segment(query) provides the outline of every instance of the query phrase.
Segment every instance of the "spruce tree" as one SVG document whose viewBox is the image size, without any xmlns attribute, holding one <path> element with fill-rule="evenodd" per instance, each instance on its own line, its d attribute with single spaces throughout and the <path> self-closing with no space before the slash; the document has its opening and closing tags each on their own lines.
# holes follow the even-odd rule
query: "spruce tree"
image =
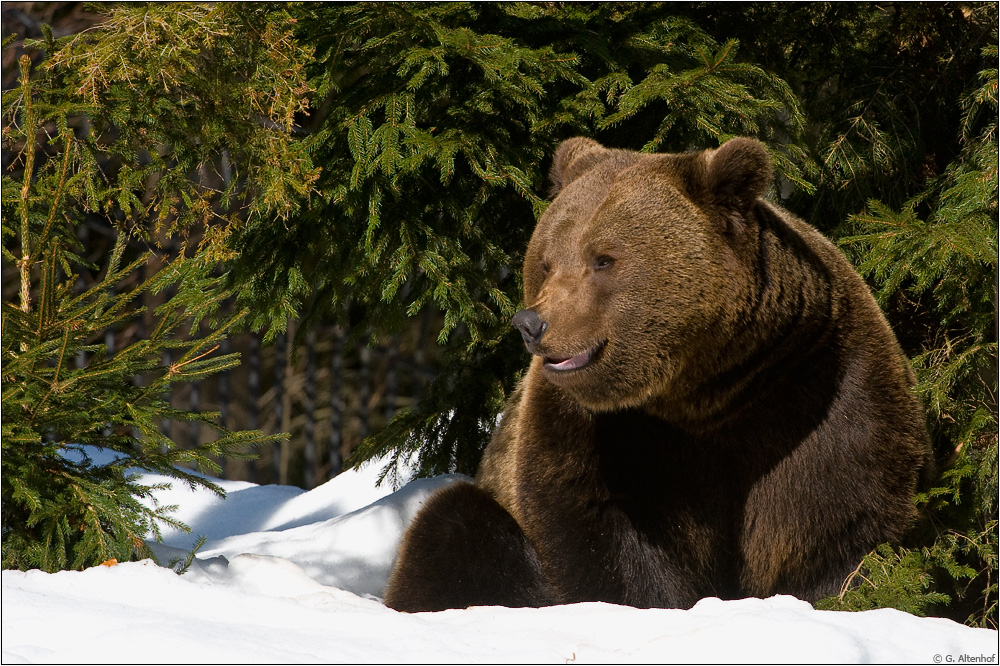
<svg viewBox="0 0 1000 666">
<path fill-rule="evenodd" d="M 215 266 L 226 256 L 222 242 L 232 225 L 259 215 L 276 221 L 301 204 L 315 174 L 291 137 L 293 116 L 307 104 L 301 67 L 307 53 L 292 40 L 287 15 L 262 12 L 259 8 L 174 4 L 117 6 L 100 28 L 57 41 L 49 33 L 32 47 L 43 49 L 47 57 L 33 69 L 27 54 L 20 59 L 19 87 L 3 93 L 3 146 L 11 158 L 2 178 L 4 275 L 17 275 L 17 289 L 5 284 L 3 306 L 3 436 L 2 443 L 3 567 L 57 570 L 151 555 L 144 538 L 159 535 L 160 524 L 179 525 L 139 479 L 138 471 L 155 472 L 192 486 L 222 491 L 190 466 L 217 472 L 216 455 L 247 455 L 251 446 L 279 438 L 254 431 L 231 431 L 217 423 L 218 414 L 183 411 L 170 406 L 170 390 L 179 382 L 195 381 L 238 364 L 236 355 L 218 353 L 220 341 L 241 322 L 245 312 L 219 309 L 229 295 Z M 217 438 L 193 448 L 181 449 L 161 429 L 167 421 L 197 421 L 218 432 Z M 107 251 L 92 259 L 76 233 L 87 224 L 111 238 Z M 145 317 L 149 329 L 131 338 L 126 329 Z M 231 172 L 216 188 L 210 174 L 223 166 Z M 150 317 L 146 301 L 159 302 Z"/>
</svg>

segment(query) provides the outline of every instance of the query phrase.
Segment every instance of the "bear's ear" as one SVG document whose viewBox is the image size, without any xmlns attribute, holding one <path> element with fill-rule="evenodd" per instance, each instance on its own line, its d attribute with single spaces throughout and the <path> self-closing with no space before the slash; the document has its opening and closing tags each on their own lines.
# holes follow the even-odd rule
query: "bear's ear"
<svg viewBox="0 0 1000 666">
<path fill-rule="evenodd" d="M 577 137 L 563 141 L 558 147 L 555 153 L 550 174 L 552 185 L 550 192 L 550 197 L 554 197 L 565 187 L 607 156 L 608 151 L 594 140 L 583 137 Z"/>
<path fill-rule="evenodd" d="M 710 153 L 708 160 L 707 185 L 708 193 L 714 204 L 736 212 L 742 216 L 747 214 L 758 197 L 762 195 L 770 184 L 773 176 L 771 159 L 764 145 L 755 139 L 743 138 L 735 138 L 728 141 L 716 150 Z"/>
</svg>

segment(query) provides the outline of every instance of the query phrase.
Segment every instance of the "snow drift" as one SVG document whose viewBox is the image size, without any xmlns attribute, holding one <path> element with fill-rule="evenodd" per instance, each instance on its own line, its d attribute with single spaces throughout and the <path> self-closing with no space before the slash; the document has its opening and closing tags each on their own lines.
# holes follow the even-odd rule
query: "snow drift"
<svg viewBox="0 0 1000 666">
<path fill-rule="evenodd" d="M 394 612 L 378 602 L 403 531 L 429 493 L 459 476 L 414 480 L 397 492 L 377 485 L 378 464 L 350 471 L 309 492 L 289 487 L 217 480 L 229 495 L 223 500 L 206 491 L 179 486 L 158 493 L 160 504 L 178 504 L 177 517 L 192 527 L 192 534 L 166 530 L 156 553 L 162 563 L 189 551 L 197 534 L 207 539 L 188 572 L 180 576 L 150 561 L 57 573 L 3 571 L 3 663 L 404 662 L 408 663 L 589 662 L 683 662 L 800 663 L 861 662 L 924 663 L 997 663 L 998 632 L 970 628 L 945 619 L 916 617 L 894 610 L 842 613 L 815 610 L 807 603 L 788 596 L 732 601 L 705 598 L 690 610 L 636 609 L 595 602 L 539 609 L 477 608 L 410 615 Z M 146 483 L 169 481 L 149 474 Z"/>
</svg>

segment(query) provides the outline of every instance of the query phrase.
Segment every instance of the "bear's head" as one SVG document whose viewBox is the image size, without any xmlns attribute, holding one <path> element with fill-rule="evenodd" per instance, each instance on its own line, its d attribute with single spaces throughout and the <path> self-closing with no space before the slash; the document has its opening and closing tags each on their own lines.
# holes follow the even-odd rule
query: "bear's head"
<svg viewBox="0 0 1000 666">
<path fill-rule="evenodd" d="M 732 139 L 718 149 L 688 154 L 647 154 L 606 148 L 587 138 L 563 141 L 556 153 L 551 175 L 555 197 L 539 221 L 527 249 L 524 266 L 525 307 L 513 319 L 542 374 L 589 410 L 602 411 L 641 406 L 656 398 L 684 392 L 686 383 L 695 382 L 723 358 L 721 335 L 739 325 L 740 312 L 758 280 L 752 259 L 754 204 L 771 182 L 771 161 L 763 145 L 753 139 Z"/>
</svg>

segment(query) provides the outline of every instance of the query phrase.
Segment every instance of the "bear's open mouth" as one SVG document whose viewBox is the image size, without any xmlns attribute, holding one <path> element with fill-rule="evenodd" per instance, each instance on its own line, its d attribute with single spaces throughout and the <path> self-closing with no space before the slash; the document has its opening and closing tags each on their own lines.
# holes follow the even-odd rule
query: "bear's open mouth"
<svg viewBox="0 0 1000 666">
<path fill-rule="evenodd" d="M 588 350 L 569 357 L 556 357 L 548 356 L 543 359 L 544 365 L 547 369 L 558 371 L 568 371 L 582 368 L 589 364 L 604 348 L 605 342 L 601 342 Z"/>
</svg>

